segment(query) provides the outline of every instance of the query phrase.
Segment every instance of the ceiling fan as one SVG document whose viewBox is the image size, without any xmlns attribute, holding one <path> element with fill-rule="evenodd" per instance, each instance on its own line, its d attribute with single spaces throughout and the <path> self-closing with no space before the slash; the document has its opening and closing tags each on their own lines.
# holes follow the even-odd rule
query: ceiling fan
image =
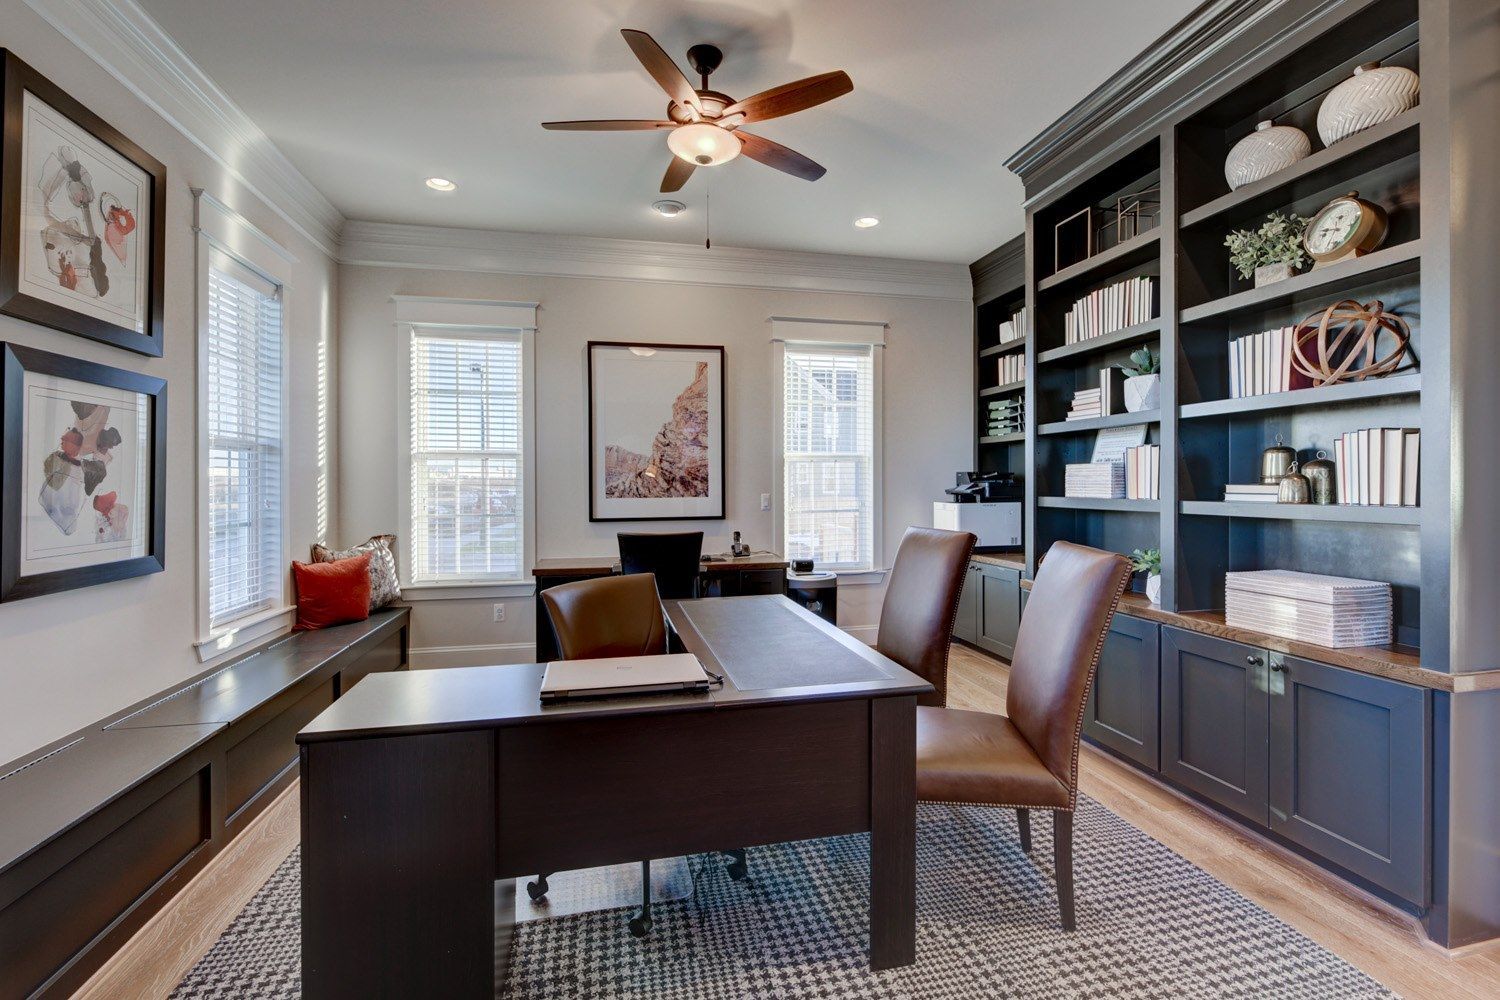
<svg viewBox="0 0 1500 1000">
<path fill-rule="evenodd" d="M 826 168 L 797 152 L 771 140 L 743 131 L 740 126 L 788 115 L 829 101 L 852 91 L 853 83 L 844 71 L 829 72 L 776 87 L 740 101 L 709 88 L 709 76 L 720 64 L 724 55 L 715 45 L 694 44 L 686 53 L 690 65 L 701 77 L 703 87 L 696 89 L 652 36 L 641 30 L 625 29 L 620 32 L 647 71 L 670 97 L 666 120 L 597 120 L 544 122 L 545 129 L 587 131 L 668 131 L 667 144 L 674 156 L 663 177 L 661 192 L 679 191 L 698 166 L 715 166 L 732 160 L 742 152 L 753 160 L 812 182 L 826 174 Z"/>
</svg>

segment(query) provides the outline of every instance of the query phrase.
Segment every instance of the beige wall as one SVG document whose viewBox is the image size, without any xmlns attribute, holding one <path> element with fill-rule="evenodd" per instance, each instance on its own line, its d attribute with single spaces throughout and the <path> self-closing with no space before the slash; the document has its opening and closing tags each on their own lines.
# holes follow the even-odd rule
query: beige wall
<svg viewBox="0 0 1500 1000">
<path fill-rule="evenodd" d="M 906 525 L 930 523 L 930 503 L 972 459 L 971 306 L 966 301 L 688 285 L 658 282 L 505 275 L 346 265 L 340 272 L 340 544 L 353 543 L 375 532 L 405 532 L 396 522 L 399 473 L 390 460 L 400 414 L 393 295 L 447 296 L 488 300 L 540 302 L 536 352 L 538 557 L 598 555 L 615 551 L 614 533 L 631 525 L 588 521 L 586 343 L 590 339 L 726 345 L 727 374 L 727 518 L 720 522 L 644 522 L 645 530 L 704 529 L 706 551 L 724 551 L 735 529 L 754 547 L 772 546 L 773 513 L 759 511 L 759 494 L 773 492 L 772 394 L 775 387 L 769 317 L 776 316 L 888 322 L 884 367 L 884 561 L 889 565 Z M 415 605 L 413 644 L 419 663 L 443 665 L 528 659 L 535 632 L 532 598 L 423 601 Z M 884 586 L 851 586 L 840 589 L 840 624 L 871 640 Z M 506 622 L 492 622 L 492 603 L 506 603 Z"/>
<path fill-rule="evenodd" d="M 291 374 L 290 420 L 292 428 L 316 428 L 318 391 L 317 350 L 319 336 L 330 336 L 334 325 L 336 269 L 326 256 L 226 175 L 223 169 L 40 19 L 22 0 L 0 0 L 0 44 L 77 98 L 164 163 L 167 169 L 165 357 L 154 359 L 0 316 L 0 340 L 165 378 L 168 382 L 167 533 L 165 573 L 0 605 L 0 762 L 11 760 L 204 669 L 193 648 L 197 627 L 195 296 L 192 187 L 202 187 L 243 214 L 300 259 L 293 271 L 288 360 Z M 292 442 L 289 511 L 294 555 L 304 551 L 318 524 L 317 437 L 312 432 L 295 434 Z"/>
</svg>

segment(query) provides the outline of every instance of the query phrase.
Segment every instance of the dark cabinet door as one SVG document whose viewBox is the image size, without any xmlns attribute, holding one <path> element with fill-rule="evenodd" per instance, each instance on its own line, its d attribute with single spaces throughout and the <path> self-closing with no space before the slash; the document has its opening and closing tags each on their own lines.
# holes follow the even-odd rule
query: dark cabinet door
<svg viewBox="0 0 1500 1000">
<path fill-rule="evenodd" d="M 961 592 L 954 627 L 954 637 L 970 644 L 977 644 L 979 632 L 978 595 L 981 585 L 979 579 L 980 571 L 977 565 L 971 564 L 966 571 L 963 588 Z"/>
<path fill-rule="evenodd" d="M 1159 717 L 1160 627 L 1154 622 L 1117 614 L 1102 649 L 1096 674 L 1085 711 L 1083 733 L 1090 739 L 1154 771 L 1159 766 Z"/>
<path fill-rule="evenodd" d="M 1268 820 L 1268 699 L 1266 694 L 1267 654 L 1263 649 L 1174 628 L 1162 627 L 1160 771 L 1174 781 L 1264 826 Z"/>
<path fill-rule="evenodd" d="M 1429 694 L 1422 689 L 1278 653 L 1270 653 L 1270 829 L 1420 906 L 1428 902 L 1427 838 Z"/>
<path fill-rule="evenodd" d="M 980 563 L 979 588 L 979 646 L 1008 660 L 1013 656 L 1020 620 L 1020 571 Z"/>
</svg>

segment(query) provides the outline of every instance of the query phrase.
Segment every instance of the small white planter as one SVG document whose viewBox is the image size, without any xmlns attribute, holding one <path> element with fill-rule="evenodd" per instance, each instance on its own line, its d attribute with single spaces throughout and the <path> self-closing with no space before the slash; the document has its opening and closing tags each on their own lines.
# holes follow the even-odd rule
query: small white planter
<svg viewBox="0 0 1500 1000">
<path fill-rule="evenodd" d="M 1123 381 L 1125 411 L 1133 413 L 1158 409 L 1160 393 L 1160 373 L 1129 377 Z"/>
<path fill-rule="evenodd" d="M 1160 606 L 1162 578 L 1159 574 L 1148 576 L 1146 583 L 1146 594 L 1150 603 L 1155 606 Z"/>
<path fill-rule="evenodd" d="M 1258 266 L 1254 273 L 1254 284 L 1257 288 L 1290 278 L 1293 274 L 1292 266 L 1286 263 Z"/>
</svg>

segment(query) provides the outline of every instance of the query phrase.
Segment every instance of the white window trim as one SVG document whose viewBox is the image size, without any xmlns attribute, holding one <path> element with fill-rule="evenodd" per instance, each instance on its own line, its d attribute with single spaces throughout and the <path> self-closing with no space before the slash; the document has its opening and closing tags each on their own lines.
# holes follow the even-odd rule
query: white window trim
<svg viewBox="0 0 1500 1000">
<path fill-rule="evenodd" d="M 194 188 L 196 249 L 195 288 L 197 299 L 196 375 L 197 393 L 195 454 L 197 459 L 197 640 L 194 644 L 200 662 L 206 662 L 292 626 L 296 609 L 290 598 L 290 569 L 284 571 L 279 604 L 212 628 L 209 610 L 209 573 L 208 392 L 207 340 L 209 324 L 208 288 L 211 250 L 218 249 L 279 286 L 281 294 L 283 346 L 281 379 L 282 485 L 281 549 L 284 556 L 290 554 L 289 467 L 290 428 L 287 413 L 290 396 L 289 336 L 292 293 L 291 270 L 298 258 L 234 210 L 202 190 Z"/>
<path fill-rule="evenodd" d="M 397 350 L 396 395 L 399 402 L 396 454 L 397 531 L 404 549 L 397 561 L 404 601 L 483 599 L 493 597 L 525 597 L 534 594 L 534 581 L 528 573 L 536 550 L 536 438 L 535 345 L 538 303 L 493 301 L 440 297 L 394 295 L 395 324 L 401 349 Z M 522 348 L 522 416 L 524 427 L 522 446 L 524 510 L 522 532 L 524 577 L 519 581 L 471 580 L 454 579 L 422 584 L 410 583 L 410 546 L 411 432 L 410 339 L 416 327 L 452 330 L 455 334 L 520 333 Z"/>
<path fill-rule="evenodd" d="M 773 394 L 773 481 L 772 504 L 774 549 L 785 553 L 784 488 L 784 395 L 785 349 L 788 342 L 797 346 L 835 346 L 866 345 L 871 347 L 873 403 L 872 426 L 872 564 L 870 568 L 835 570 L 841 586 L 882 584 L 888 571 L 884 563 L 883 497 L 885 488 L 883 473 L 883 357 L 887 324 L 856 321 L 841 321 L 771 317 L 775 390 Z"/>
</svg>

